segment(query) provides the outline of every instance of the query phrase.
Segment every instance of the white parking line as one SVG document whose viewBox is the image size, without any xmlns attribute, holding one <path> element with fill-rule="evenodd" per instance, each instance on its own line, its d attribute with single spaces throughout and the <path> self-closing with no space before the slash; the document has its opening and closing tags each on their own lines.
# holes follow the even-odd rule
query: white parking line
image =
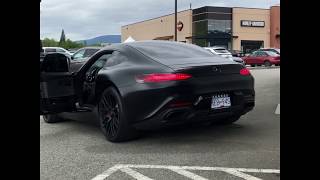
<svg viewBox="0 0 320 180">
<path fill-rule="evenodd" d="M 248 174 L 246 174 L 242 172 L 236 170 L 228 169 L 230 170 L 225 170 L 225 172 L 241 178 L 248 180 L 263 180 L 261 179 Z"/>
<path fill-rule="evenodd" d="M 119 168 L 116 164 L 116 166 L 114 166 L 110 168 L 106 171 L 101 174 L 98 175 L 94 178 L 91 180 L 103 180 L 108 177 L 113 173 L 119 170 Z"/>
<path fill-rule="evenodd" d="M 142 174 L 130 168 L 126 167 L 122 168 L 120 170 L 125 173 L 126 173 L 134 178 L 138 180 L 154 180 L 150 178 L 146 176 L 145 176 Z"/>
<path fill-rule="evenodd" d="M 152 179 L 130 168 L 134 168 L 139 169 L 139 168 L 152 169 L 167 169 L 177 173 L 191 179 L 198 180 L 207 180 L 207 179 L 187 170 L 195 170 L 216 171 L 220 171 L 225 172 L 231 175 L 239 177 L 246 180 L 261 180 L 261 179 L 245 173 L 245 172 L 258 173 L 268 173 L 279 174 L 281 170 L 273 169 L 258 169 L 238 168 L 216 167 L 211 167 L 189 166 L 176 166 L 154 165 L 145 165 L 125 164 L 120 164 L 112 167 L 106 171 L 101 174 L 96 176 L 91 180 L 103 180 L 107 178 L 119 169 L 121 171 L 136 179 L 146 180 L 150 180 Z"/>
<path fill-rule="evenodd" d="M 276 109 L 275 114 L 280 114 L 280 104 L 278 104 Z"/>
<path fill-rule="evenodd" d="M 194 180 L 209 180 L 205 178 L 191 172 L 183 169 L 170 169 L 173 171 L 179 174 Z"/>
</svg>

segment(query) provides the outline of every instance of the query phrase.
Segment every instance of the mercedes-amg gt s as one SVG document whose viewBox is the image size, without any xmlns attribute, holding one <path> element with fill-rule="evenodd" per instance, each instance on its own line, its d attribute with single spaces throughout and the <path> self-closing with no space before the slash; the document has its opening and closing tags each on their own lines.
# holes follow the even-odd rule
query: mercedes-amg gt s
<svg viewBox="0 0 320 180">
<path fill-rule="evenodd" d="M 97 52 L 76 72 L 69 71 L 70 63 L 69 59 L 60 54 L 47 54 L 40 66 L 40 113 L 48 124 L 60 121 L 64 118 L 63 114 L 80 114 L 85 111 L 94 113 L 99 120 L 102 132 L 109 141 L 115 142 L 128 140 L 136 136 L 137 130 L 146 128 L 167 126 L 190 122 L 210 122 L 224 124 L 232 123 L 254 108 L 255 102 L 254 79 L 247 68 L 240 64 L 213 54 L 196 45 L 176 42 L 162 41 L 142 41 L 136 42 L 119 44 L 106 47 Z"/>
</svg>

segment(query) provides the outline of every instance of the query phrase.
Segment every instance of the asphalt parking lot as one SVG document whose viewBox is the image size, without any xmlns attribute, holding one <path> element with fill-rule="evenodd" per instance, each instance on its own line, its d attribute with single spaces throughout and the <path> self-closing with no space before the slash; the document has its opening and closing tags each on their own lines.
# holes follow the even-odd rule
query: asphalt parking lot
<svg viewBox="0 0 320 180">
<path fill-rule="evenodd" d="M 45 124 L 40 115 L 40 176 L 42 180 L 52 179 L 67 180 L 71 179 L 88 180 L 93 179 L 98 180 L 106 178 L 111 179 L 198 179 L 280 179 L 280 68 L 258 68 L 250 68 L 255 78 L 256 102 L 256 108 L 244 116 L 235 124 L 226 126 L 190 126 L 146 132 L 144 136 L 136 140 L 124 143 L 111 143 L 105 140 L 97 125 L 89 121 L 77 121 L 73 120 L 55 124 Z"/>
</svg>

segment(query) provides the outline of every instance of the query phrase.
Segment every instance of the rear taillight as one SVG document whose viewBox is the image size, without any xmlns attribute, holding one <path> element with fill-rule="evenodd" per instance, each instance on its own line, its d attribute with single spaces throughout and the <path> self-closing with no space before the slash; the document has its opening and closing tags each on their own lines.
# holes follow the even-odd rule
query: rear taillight
<svg viewBox="0 0 320 180">
<path fill-rule="evenodd" d="M 250 73 L 249 69 L 245 68 L 244 68 L 240 70 L 240 74 L 244 76 L 250 75 Z"/>
<path fill-rule="evenodd" d="M 191 78 L 192 76 L 188 74 L 178 73 L 155 73 L 153 74 L 148 74 L 136 76 L 136 81 L 140 83 L 150 83 L 157 82 L 174 81 L 185 80 Z"/>
</svg>

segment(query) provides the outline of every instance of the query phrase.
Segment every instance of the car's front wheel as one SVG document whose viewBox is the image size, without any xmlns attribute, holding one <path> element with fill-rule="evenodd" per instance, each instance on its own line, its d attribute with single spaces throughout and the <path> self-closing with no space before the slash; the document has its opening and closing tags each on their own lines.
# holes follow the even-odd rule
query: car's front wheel
<svg viewBox="0 0 320 180">
<path fill-rule="evenodd" d="M 270 61 L 266 60 L 265 62 L 264 60 L 264 66 L 269 67 L 272 65 Z"/>
<path fill-rule="evenodd" d="M 108 140 L 112 142 L 119 142 L 128 140 L 136 137 L 137 133 L 135 129 L 131 127 L 125 115 L 122 101 L 120 96 L 116 89 L 114 87 L 110 87 L 106 89 L 105 89 L 101 96 L 98 106 L 99 120 L 101 129 L 104 135 L 107 139 Z"/>
<path fill-rule="evenodd" d="M 55 123 L 63 121 L 64 119 L 58 116 L 58 114 L 50 114 L 48 115 L 43 115 L 43 120 L 47 123 Z"/>
</svg>

